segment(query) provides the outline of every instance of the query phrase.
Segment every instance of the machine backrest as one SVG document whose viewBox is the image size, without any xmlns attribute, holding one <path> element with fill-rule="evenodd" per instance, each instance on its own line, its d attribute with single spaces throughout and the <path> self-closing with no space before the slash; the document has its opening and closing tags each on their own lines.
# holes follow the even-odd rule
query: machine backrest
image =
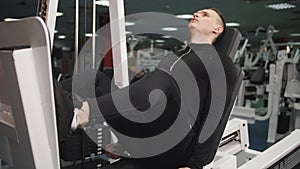
<svg viewBox="0 0 300 169">
<path fill-rule="evenodd" d="M 237 95 L 243 79 L 244 75 L 243 71 L 239 68 L 233 65 L 232 61 L 228 58 L 223 59 L 223 64 L 231 64 L 232 69 L 225 70 L 225 73 L 229 75 L 226 76 L 227 82 L 227 90 L 225 103 L 225 107 L 223 112 L 215 112 L 209 113 L 207 117 L 204 125 L 201 131 L 199 138 L 200 145 L 199 146 L 206 150 L 203 161 L 206 164 L 210 163 L 214 158 L 227 123 L 230 115 Z M 228 57 L 233 58 L 238 47 L 241 39 L 241 33 L 237 29 L 233 28 L 229 28 L 221 38 L 215 43 L 215 47 L 221 57 Z M 215 128 L 210 127 L 212 124 L 216 124 Z"/>
<path fill-rule="evenodd" d="M 213 133 L 203 144 L 204 148 L 205 146 L 207 151 L 208 150 L 206 157 L 205 157 L 207 161 L 205 161 L 205 164 L 208 164 L 213 161 L 222 138 L 222 136 L 226 127 L 226 125 L 228 121 L 234 105 L 235 101 L 235 99 L 238 93 L 242 82 L 244 77 L 244 73 L 240 70 L 241 69 L 237 70 L 237 75 L 235 84 L 231 97 L 228 97 L 226 103 L 227 103 L 220 121 L 215 120 L 215 123 L 219 122 L 217 127 Z"/>
<path fill-rule="evenodd" d="M 10 91 L 0 93 L 0 98 L 4 98 L 5 102 L 0 104 L 0 158 L 10 165 L 14 169 L 60 169 L 59 160 L 56 120 L 54 101 L 53 86 L 51 66 L 50 43 L 49 35 L 44 21 L 37 17 L 33 17 L 11 22 L 0 22 L 0 67 L 1 91 Z"/>
<path fill-rule="evenodd" d="M 240 32 L 235 28 L 227 28 L 223 36 L 222 36 L 218 39 L 217 40 L 214 45 L 219 54 L 223 56 L 227 56 L 233 59 L 238 48 L 242 37 Z"/>
</svg>

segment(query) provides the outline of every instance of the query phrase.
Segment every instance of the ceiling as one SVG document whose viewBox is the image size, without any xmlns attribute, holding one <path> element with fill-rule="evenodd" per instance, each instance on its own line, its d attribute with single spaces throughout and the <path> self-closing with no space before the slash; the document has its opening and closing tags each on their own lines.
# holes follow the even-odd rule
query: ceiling
<svg viewBox="0 0 300 169">
<path fill-rule="evenodd" d="M 273 38 L 274 38 L 276 42 L 300 42 L 300 36 L 290 36 L 291 33 L 300 33 L 300 0 L 285 0 L 287 1 L 274 0 L 193 0 L 186 1 L 180 0 L 153 0 L 149 1 L 133 0 L 125 0 L 125 14 L 128 15 L 144 12 L 160 12 L 173 15 L 184 14 L 191 14 L 200 9 L 210 7 L 214 7 L 220 10 L 224 14 L 226 22 L 236 22 L 240 23 L 239 29 L 245 38 L 249 38 L 251 43 L 255 46 L 260 45 L 262 39 L 266 38 L 266 33 L 260 32 L 256 37 L 255 32 L 257 27 L 262 27 L 267 28 L 268 25 L 273 25 L 279 32 L 274 34 Z M 74 36 L 75 0 L 61 0 L 59 3 L 59 9 L 57 9 L 65 14 L 57 18 L 57 23 L 56 30 L 59 32 L 55 34 L 55 46 L 59 47 L 64 46 L 71 49 L 74 47 Z M 39 4 L 38 0 L 0 0 L 0 21 L 7 17 L 14 18 L 22 18 L 37 15 L 37 11 Z M 80 4 L 80 39 L 79 44 L 81 47 L 88 38 L 84 36 L 84 32 L 91 32 L 91 26 L 92 0 L 79 0 Z M 108 7 L 98 6 L 97 4 L 97 30 L 103 25 L 103 20 L 108 16 Z M 278 3 L 287 3 L 295 5 L 294 9 L 276 10 L 265 7 L 268 5 Z M 168 49 L 175 43 L 168 42 L 162 46 Z M 161 38 L 161 37 L 146 34 L 145 36 L 152 39 Z M 66 35 L 66 39 L 61 40 L 56 37 L 62 34 Z"/>
</svg>

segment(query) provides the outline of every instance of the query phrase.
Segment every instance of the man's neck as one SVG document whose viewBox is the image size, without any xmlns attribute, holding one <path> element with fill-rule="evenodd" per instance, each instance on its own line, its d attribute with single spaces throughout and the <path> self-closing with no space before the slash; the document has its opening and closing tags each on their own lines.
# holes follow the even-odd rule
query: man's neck
<svg viewBox="0 0 300 169">
<path fill-rule="evenodd" d="M 191 36 L 189 43 L 192 44 L 190 43 L 199 44 L 212 44 L 212 42 L 209 37 L 198 31 L 190 31 L 190 38 Z"/>
<path fill-rule="evenodd" d="M 191 38 L 189 42 L 191 44 L 212 44 L 209 40 L 199 39 Z"/>
</svg>

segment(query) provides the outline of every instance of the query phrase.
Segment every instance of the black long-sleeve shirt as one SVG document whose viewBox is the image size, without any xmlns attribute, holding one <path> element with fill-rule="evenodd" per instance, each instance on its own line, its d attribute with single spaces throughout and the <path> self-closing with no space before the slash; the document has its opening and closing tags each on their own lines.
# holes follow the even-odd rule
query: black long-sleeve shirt
<svg viewBox="0 0 300 169">
<path fill-rule="evenodd" d="M 170 169 L 182 167 L 190 167 L 194 169 L 201 168 L 212 160 L 218 145 L 219 140 L 214 139 L 217 132 L 205 142 L 200 144 L 198 138 L 209 111 L 211 99 L 211 91 L 210 78 L 204 64 L 201 62 L 201 57 L 219 58 L 223 64 L 226 80 L 223 82 L 227 85 L 220 84 L 227 92 L 226 101 L 226 106 L 228 106 L 231 99 L 231 95 L 235 81 L 236 69 L 229 57 L 223 56 L 220 57 L 212 45 L 206 44 L 191 44 L 187 50 L 186 50 L 177 57 L 169 56 L 165 58 L 154 72 L 150 73 L 138 81 L 128 87 L 113 92 L 95 100 L 89 100 L 92 114 L 101 111 L 102 115 L 112 128 L 122 134 L 117 134 L 120 142 L 130 152 L 138 152 L 148 151 L 164 145 L 159 142 L 146 145 L 142 143 L 128 142 L 124 135 L 140 139 L 155 136 L 164 132 L 175 124 L 180 111 L 182 115 L 181 128 L 179 128 L 177 133 L 184 132 L 188 129 L 189 131 L 180 141 L 173 145 L 166 151 L 154 156 L 142 158 L 131 159 L 147 168 L 165 168 Z M 189 85 L 185 86 L 183 83 L 190 84 L 199 88 L 195 91 L 191 90 L 182 91 L 182 86 L 189 87 Z M 153 93 L 149 103 L 149 94 L 154 91 L 159 91 Z M 194 97 L 187 97 L 192 94 Z M 188 71 L 184 71 L 187 67 Z"/>
</svg>

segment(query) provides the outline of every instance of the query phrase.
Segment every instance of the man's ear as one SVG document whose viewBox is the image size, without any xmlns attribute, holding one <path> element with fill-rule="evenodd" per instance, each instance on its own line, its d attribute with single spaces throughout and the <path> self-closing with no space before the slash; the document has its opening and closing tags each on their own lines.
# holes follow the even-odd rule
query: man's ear
<svg viewBox="0 0 300 169">
<path fill-rule="evenodd" d="M 224 28 L 222 26 L 218 25 L 213 29 L 213 33 L 216 34 L 221 34 L 223 32 Z"/>
</svg>

